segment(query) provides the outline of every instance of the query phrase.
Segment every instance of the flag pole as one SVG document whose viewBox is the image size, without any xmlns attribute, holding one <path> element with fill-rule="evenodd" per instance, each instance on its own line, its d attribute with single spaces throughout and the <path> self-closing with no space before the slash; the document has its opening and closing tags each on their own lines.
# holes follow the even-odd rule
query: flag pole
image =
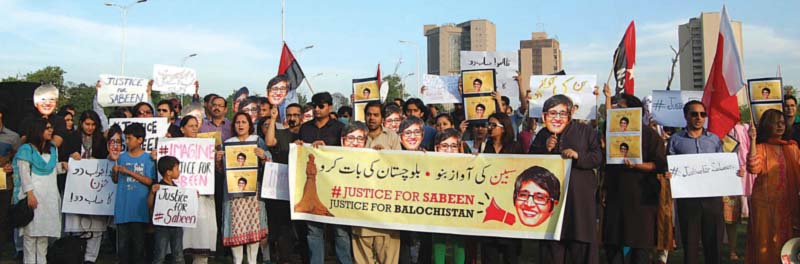
<svg viewBox="0 0 800 264">
<path fill-rule="evenodd" d="M 314 93 L 315 95 L 315 93 L 310 82 L 310 79 L 306 77 L 305 79 L 304 77 L 305 82 L 307 85 L 313 96 Z"/>
<path fill-rule="evenodd" d="M 281 34 L 282 40 L 285 44 L 285 0 L 281 0 L 281 20 L 282 18 L 281 25 Z"/>
</svg>

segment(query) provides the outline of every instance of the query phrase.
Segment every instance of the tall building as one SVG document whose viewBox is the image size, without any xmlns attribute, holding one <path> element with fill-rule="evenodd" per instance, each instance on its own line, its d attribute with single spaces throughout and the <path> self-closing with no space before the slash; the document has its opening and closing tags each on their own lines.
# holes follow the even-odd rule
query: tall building
<svg viewBox="0 0 800 264">
<path fill-rule="evenodd" d="M 472 20 L 458 24 L 428 25 L 424 25 L 424 34 L 427 39 L 427 56 L 428 74 L 441 75 L 460 74 L 460 51 L 496 51 L 496 28 L 495 24 L 488 20 L 482 19 L 480 20 Z"/>
<path fill-rule="evenodd" d="M 680 89 L 700 91 L 704 89 L 715 56 L 720 24 L 721 14 L 718 12 L 703 12 L 699 17 L 691 18 L 688 23 L 679 25 L 678 29 L 679 37 L 679 45 L 682 46 L 689 43 L 684 49 L 679 58 L 680 70 Z M 744 64 L 742 36 L 742 23 L 733 20 L 731 24 L 742 61 Z"/>
<path fill-rule="evenodd" d="M 531 75 L 542 75 L 551 74 L 562 70 L 562 56 L 559 43 L 557 39 L 548 38 L 547 32 L 533 32 L 530 40 L 520 40 L 519 56 L 521 80 L 523 84 L 527 84 Z"/>
</svg>

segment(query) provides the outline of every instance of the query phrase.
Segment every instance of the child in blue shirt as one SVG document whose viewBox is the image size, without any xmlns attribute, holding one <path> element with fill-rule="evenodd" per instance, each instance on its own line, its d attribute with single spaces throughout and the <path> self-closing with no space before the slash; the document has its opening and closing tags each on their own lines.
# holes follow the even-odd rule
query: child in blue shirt
<svg viewBox="0 0 800 264">
<path fill-rule="evenodd" d="M 150 156 L 142 149 L 141 145 L 146 135 L 145 128 L 139 123 L 128 124 L 124 131 L 125 143 L 128 150 L 115 157 L 112 153 L 108 158 L 117 162 L 113 168 L 112 179 L 117 185 L 114 219 L 117 229 L 117 247 L 119 263 L 139 263 L 145 258 L 144 250 L 146 226 L 150 221 L 150 217 L 147 199 L 150 187 L 157 178 L 154 168 L 154 163 Z"/>
</svg>

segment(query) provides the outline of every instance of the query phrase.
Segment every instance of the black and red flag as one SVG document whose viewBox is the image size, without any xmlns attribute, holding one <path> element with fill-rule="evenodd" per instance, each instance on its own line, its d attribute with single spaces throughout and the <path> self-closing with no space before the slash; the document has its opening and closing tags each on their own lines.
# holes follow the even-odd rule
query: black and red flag
<svg viewBox="0 0 800 264">
<path fill-rule="evenodd" d="M 634 21 L 631 21 L 626 31 L 624 36 L 614 54 L 614 75 L 616 82 L 615 94 L 618 94 L 623 91 L 627 94 L 634 95 L 634 76 L 635 58 L 636 42 Z"/>
<path fill-rule="evenodd" d="M 305 76 L 299 64 L 293 55 L 285 42 L 284 42 L 279 65 L 278 74 L 283 74 L 287 76 L 289 80 L 290 84 L 290 90 L 297 89 L 305 78 Z"/>
</svg>

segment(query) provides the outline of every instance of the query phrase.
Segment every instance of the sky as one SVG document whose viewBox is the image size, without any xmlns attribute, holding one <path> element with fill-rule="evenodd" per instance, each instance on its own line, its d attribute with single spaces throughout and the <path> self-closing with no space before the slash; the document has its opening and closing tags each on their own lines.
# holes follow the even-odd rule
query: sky
<svg viewBox="0 0 800 264">
<path fill-rule="evenodd" d="M 405 79 L 407 87 L 417 87 L 417 51 L 414 45 L 402 44 L 397 40 L 408 40 L 419 44 L 421 71 L 426 72 L 426 40 L 422 29 L 425 24 L 459 23 L 472 19 L 487 19 L 496 24 L 497 51 L 518 51 L 520 40 L 530 39 L 533 31 L 545 31 L 560 41 L 564 67 L 569 74 L 596 74 L 600 83 L 605 82 L 611 67 L 613 53 L 630 21 L 635 20 L 637 33 L 636 95 L 641 97 L 664 88 L 670 72 L 672 53 L 670 45 L 677 47 L 677 27 L 703 12 L 719 12 L 726 4 L 731 19 L 743 22 L 744 69 L 746 78 L 774 77 L 780 64 L 785 85 L 800 85 L 800 38 L 791 10 L 800 10 L 800 1 L 698 1 L 694 0 L 652 1 L 615 0 L 553 1 L 528 0 L 522 1 L 410 0 L 400 1 L 325 1 L 285 0 L 285 39 L 316 92 L 325 91 L 351 94 L 351 79 L 373 77 L 380 62 L 383 75 L 392 74 L 398 61 L 403 59 L 396 72 L 401 75 L 415 74 Z M 226 95 L 243 86 L 264 95 L 267 81 L 276 74 L 281 50 L 281 0 L 198 1 L 178 0 L 150 0 L 131 7 L 128 11 L 125 76 L 150 78 L 154 64 L 179 65 L 185 56 L 194 53 L 199 55 L 186 61 L 186 66 L 197 70 L 201 94 L 214 93 Z M 0 0 L 0 77 L 24 74 L 50 65 L 59 66 L 66 71 L 65 81 L 93 84 L 101 74 L 120 74 L 122 42 L 122 12 L 119 8 L 105 6 L 103 1 L 87 0 Z M 111 0 L 125 6 L 135 0 Z M 309 95 L 308 85 L 302 84 L 300 92 Z M 673 87 L 680 86 L 677 70 Z"/>
</svg>

